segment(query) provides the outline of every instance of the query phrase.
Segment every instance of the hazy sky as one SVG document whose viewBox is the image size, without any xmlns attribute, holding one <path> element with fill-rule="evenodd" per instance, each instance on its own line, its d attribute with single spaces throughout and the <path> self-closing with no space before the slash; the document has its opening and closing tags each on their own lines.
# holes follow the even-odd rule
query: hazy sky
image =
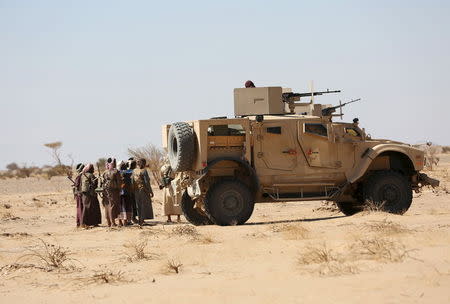
<svg viewBox="0 0 450 304">
<path fill-rule="evenodd" d="M 10 162 L 40 165 L 53 163 L 51 157 L 43 143 L 62 140 L 64 155 L 72 153 L 76 161 L 94 161 L 100 157 L 114 155 L 118 158 L 125 158 L 127 148 L 141 146 L 150 143 L 161 144 L 161 124 L 178 121 L 233 114 L 233 88 L 242 86 L 245 80 L 250 79 L 258 86 L 284 86 L 299 91 L 308 90 L 308 82 L 313 79 L 316 89 L 342 89 L 344 93 L 316 100 L 331 103 L 358 97 L 364 100 L 346 108 L 344 119 L 360 118 L 361 125 L 374 137 L 389 138 L 414 143 L 426 140 L 450 145 L 450 66 L 450 1 L 188 1 L 10 1 L 0 0 L 0 91 L 1 119 L 0 169 Z"/>
</svg>

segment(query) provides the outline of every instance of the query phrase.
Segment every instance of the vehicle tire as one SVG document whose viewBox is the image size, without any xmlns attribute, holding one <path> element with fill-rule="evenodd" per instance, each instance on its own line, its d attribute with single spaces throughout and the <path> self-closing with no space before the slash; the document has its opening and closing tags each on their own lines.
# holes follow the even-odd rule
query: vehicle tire
<svg viewBox="0 0 450 304">
<path fill-rule="evenodd" d="M 356 202 L 336 202 L 336 204 L 338 208 L 344 215 L 349 216 L 353 215 L 359 212 L 363 211 L 363 207 L 360 203 Z"/>
<path fill-rule="evenodd" d="M 195 203 L 187 193 L 186 191 L 183 195 L 181 202 L 181 207 L 183 214 L 188 221 L 192 224 L 198 226 L 205 225 L 209 225 L 213 224 L 212 222 L 206 214 L 201 210 L 197 208 L 194 208 L 195 204 Z"/>
<path fill-rule="evenodd" d="M 412 189 L 411 184 L 405 176 L 395 171 L 377 171 L 367 179 L 363 185 L 363 197 L 364 203 L 368 208 L 367 203 L 373 203 L 378 210 L 396 214 L 404 214 L 409 208 L 412 202 Z"/>
<path fill-rule="evenodd" d="M 224 180 L 215 184 L 208 190 L 205 201 L 205 208 L 210 218 L 215 224 L 223 226 L 244 224 L 250 217 L 254 208 L 254 200 L 251 192 L 245 184 L 236 180 Z"/>
<path fill-rule="evenodd" d="M 169 161 L 173 171 L 176 172 L 190 170 L 192 166 L 194 160 L 195 152 L 195 140 L 193 131 L 190 125 L 184 122 L 177 122 L 172 124 L 169 130 L 168 137 L 168 155 Z"/>
</svg>

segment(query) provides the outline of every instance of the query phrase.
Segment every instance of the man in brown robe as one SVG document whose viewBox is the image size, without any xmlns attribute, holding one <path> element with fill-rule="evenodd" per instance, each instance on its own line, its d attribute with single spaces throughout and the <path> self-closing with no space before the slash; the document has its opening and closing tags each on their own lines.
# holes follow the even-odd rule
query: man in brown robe
<svg viewBox="0 0 450 304">
<path fill-rule="evenodd" d="M 83 207 L 82 218 L 81 223 L 82 227 L 94 226 L 98 226 L 101 222 L 101 213 L 98 199 L 95 190 L 98 184 L 98 180 L 94 173 L 94 167 L 92 164 L 88 164 L 84 169 L 81 178 L 81 188 Z"/>
<path fill-rule="evenodd" d="M 116 168 L 116 160 L 113 158 L 108 158 L 106 166 L 106 170 L 103 174 L 102 178 L 103 196 L 102 204 L 103 204 L 105 211 L 105 216 L 107 223 L 109 227 L 113 226 L 117 226 L 116 219 L 119 215 L 120 211 L 120 195 L 121 179 L 120 174 Z"/>
<path fill-rule="evenodd" d="M 151 199 L 154 195 L 151 187 L 150 178 L 146 169 L 146 159 L 141 159 L 137 161 L 138 169 L 134 169 L 131 177 L 132 185 L 136 202 L 139 225 L 143 225 L 145 219 L 152 219 L 154 218 L 152 206 Z"/>
</svg>

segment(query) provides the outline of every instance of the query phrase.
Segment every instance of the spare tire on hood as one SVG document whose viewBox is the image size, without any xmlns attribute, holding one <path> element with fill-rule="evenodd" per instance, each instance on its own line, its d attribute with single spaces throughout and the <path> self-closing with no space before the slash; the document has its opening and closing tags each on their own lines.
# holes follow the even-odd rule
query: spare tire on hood
<svg viewBox="0 0 450 304">
<path fill-rule="evenodd" d="M 189 124 L 184 122 L 177 122 L 172 124 L 169 130 L 168 137 L 168 155 L 169 161 L 173 171 L 175 172 L 191 170 L 193 163 L 195 155 L 195 141 L 194 134 L 193 130 Z"/>
</svg>

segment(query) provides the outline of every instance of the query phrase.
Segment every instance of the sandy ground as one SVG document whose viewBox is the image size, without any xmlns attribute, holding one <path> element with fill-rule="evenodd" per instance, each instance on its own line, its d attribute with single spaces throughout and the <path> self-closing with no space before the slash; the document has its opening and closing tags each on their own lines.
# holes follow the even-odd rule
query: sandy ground
<svg viewBox="0 0 450 304">
<path fill-rule="evenodd" d="M 84 230 L 75 228 L 75 208 L 68 181 L 63 178 L 7 180 L 0 180 L 0 281 L 1 303 L 76 303 L 82 302 L 109 303 L 129 303 L 133 301 L 144 303 L 397 303 L 450 303 L 450 194 L 450 157 L 446 155 L 441 158 L 442 165 L 429 174 L 442 180 L 442 188 L 433 191 L 429 189 L 415 195 L 411 209 L 403 216 L 374 212 L 347 217 L 327 206 L 323 202 L 259 204 L 247 225 L 232 227 L 219 227 L 215 226 L 195 227 L 186 223 L 165 225 L 161 216 L 161 193 L 157 193 L 154 206 L 158 218 L 142 228 L 132 227 L 110 229 L 106 227 Z M 42 241 L 55 245 L 48 250 L 55 250 L 60 246 L 69 259 L 59 268 L 49 267 L 36 255 L 44 252 Z M 143 257 L 135 258 L 132 244 L 136 244 L 148 242 Z M 181 264 L 178 275 L 168 264 Z"/>
</svg>

